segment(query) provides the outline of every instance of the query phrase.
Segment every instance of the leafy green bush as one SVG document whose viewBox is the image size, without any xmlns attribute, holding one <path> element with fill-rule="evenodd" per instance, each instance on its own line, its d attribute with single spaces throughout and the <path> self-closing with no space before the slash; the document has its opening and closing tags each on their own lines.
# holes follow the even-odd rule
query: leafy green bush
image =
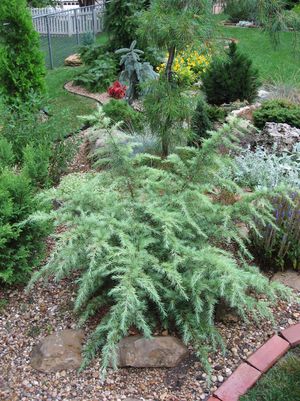
<svg viewBox="0 0 300 401">
<path fill-rule="evenodd" d="M 208 106 L 205 101 L 201 98 L 199 98 L 192 120 L 192 129 L 196 135 L 196 139 L 195 137 L 196 142 L 202 141 L 200 140 L 208 137 L 208 131 L 212 129 L 212 124 L 209 118 L 208 110 Z"/>
<path fill-rule="evenodd" d="M 22 103 L 27 101 L 33 93 L 41 94 L 44 90 L 44 80 L 45 70 L 43 56 L 40 50 L 39 34 L 34 29 L 30 12 L 27 8 L 25 0 L 2 0 L 0 3 L 0 14 L 1 18 L 0 27 L 0 36 L 1 40 L 0 47 L 0 91 L 5 102 L 11 104 Z"/>
<path fill-rule="evenodd" d="M 49 183 L 49 169 L 51 149 L 48 143 L 41 144 L 35 145 L 28 144 L 25 148 L 23 154 L 23 171 L 25 175 L 29 178 L 34 187 L 39 188 L 47 187 Z"/>
<path fill-rule="evenodd" d="M 112 82 L 116 80 L 117 72 L 117 68 L 116 61 L 113 57 L 106 53 L 106 54 L 100 56 L 96 59 L 81 72 L 78 76 L 74 78 L 74 82 L 76 85 L 80 85 L 86 88 L 92 92 L 99 92 L 107 90 L 107 89 Z"/>
<path fill-rule="evenodd" d="M 252 66 L 252 62 L 247 56 L 240 53 L 237 49 L 237 45 L 233 42 L 231 42 L 227 59 L 221 59 L 217 58 L 212 61 L 203 77 L 203 89 L 206 95 L 208 103 L 218 105 L 235 101 L 240 100 L 240 101 L 247 100 L 251 102 L 255 99 L 259 87 L 258 70 Z"/>
<path fill-rule="evenodd" d="M 300 105 L 296 104 L 283 100 L 271 100 L 263 103 L 261 107 L 253 113 L 255 127 L 256 126 L 259 128 L 263 128 L 266 122 L 285 123 L 295 127 L 300 128 Z"/>
<path fill-rule="evenodd" d="M 81 60 L 87 65 L 92 65 L 95 60 L 103 58 L 106 54 L 108 57 L 112 57 L 112 54 L 107 52 L 106 46 L 102 44 L 98 45 L 94 43 L 86 45 L 84 45 L 80 48 L 79 52 Z"/>
<path fill-rule="evenodd" d="M 229 17 L 230 21 L 234 23 L 241 21 L 256 21 L 259 11 L 259 6 L 257 0 L 226 0 L 226 5 L 224 11 Z"/>
<path fill-rule="evenodd" d="M 115 123 L 123 121 L 122 128 L 126 130 L 133 131 L 140 131 L 143 127 L 143 118 L 142 114 L 136 111 L 124 100 L 120 100 L 112 99 L 111 101 L 103 106 L 103 110 L 106 115 Z"/>
<path fill-rule="evenodd" d="M 207 104 L 207 113 L 209 118 L 211 122 L 224 122 L 226 117 L 228 113 L 224 108 L 215 105 L 211 105 Z"/>
<path fill-rule="evenodd" d="M 214 309 L 221 298 L 234 307 L 241 316 L 270 317 L 267 299 L 272 300 L 286 292 L 279 283 L 270 283 L 254 266 L 247 263 L 248 253 L 238 226 L 239 222 L 255 227 L 255 220 L 269 222 L 271 211 L 263 193 L 243 194 L 232 181 L 222 178 L 219 172 L 230 161 L 226 155 L 221 156 L 218 151 L 220 144 L 230 146 L 229 138 L 234 126 L 225 126 L 222 130 L 204 141 L 201 148 L 179 148 L 176 153 L 164 159 L 148 155 L 130 158 L 131 148 L 118 146 L 111 135 L 110 160 L 111 168 L 100 173 L 67 176 L 57 189 L 44 195 L 45 201 L 56 199 L 61 200 L 61 207 L 46 214 L 33 216 L 34 221 L 53 221 L 57 227 L 63 226 L 67 228 L 57 234 L 56 249 L 45 266 L 34 275 L 31 285 L 40 278 L 54 275 L 58 280 L 66 277 L 73 278 L 79 285 L 74 309 L 81 315 L 81 325 L 104 306 L 107 313 L 101 319 L 85 348 L 85 363 L 95 356 L 97 350 L 102 349 L 102 366 L 104 374 L 111 361 L 116 364 L 116 344 L 126 335 L 133 326 L 146 337 L 150 337 L 159 326 L 173 331 L 175 327 L 185 343 L 192 343 L 198 355 L 207 368 L 207 353 L 220 339 L 214 323 Z M 106 123 L 109 134 L 115 128 L 109 129 L 109 119 Z M 263 294 L 263 301 L 254 294 Z M 231 244 L 226 252 L 224 244 Z M 223 190 L 226 195 L 223 202 Z"/>
<path fill-rule="evenodd" d="M 23 174 L 19 174 L 4 169 L 0 174 L 0 282 L 6 284 L 14 284 L 23 283 L 27 281 L 33 268 L 37 266 L 44 256 L 44 252 L 45 244 L 44 239 L 48 232 L 48 224 L 34 222 L 26 220 L 30 214 L 35 211 L 37 206 L 34 200 L 34 194 L 29 179 Z"/>
</svg>

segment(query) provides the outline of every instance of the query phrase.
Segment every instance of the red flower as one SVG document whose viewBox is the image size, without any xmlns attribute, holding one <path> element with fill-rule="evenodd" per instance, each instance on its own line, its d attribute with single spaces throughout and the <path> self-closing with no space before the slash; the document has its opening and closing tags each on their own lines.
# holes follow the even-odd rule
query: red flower
<svg viewBox="0 0 300 401">
<path fill-rule="evenodd" d="M 115 81 L 108 89 L 108 95 L 116 99 L 121 99 L 125 97 L 127 87 L 124 85 L 122 85 L 119 81 Z"/>
</svg>

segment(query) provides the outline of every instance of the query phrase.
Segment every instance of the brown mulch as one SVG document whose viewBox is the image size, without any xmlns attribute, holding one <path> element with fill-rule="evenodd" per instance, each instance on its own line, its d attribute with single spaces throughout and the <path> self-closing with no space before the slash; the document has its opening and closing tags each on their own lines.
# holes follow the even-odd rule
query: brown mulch
<svg viewBox="0 0 300 401">
<path fill-rule="evenodd" d="M 106 92 L 102 93 L 93 93 L 82 87 L 74 84 L 72 80 L 64 85 L 64 88 L 69 92 L 75 94 L 93 99 L 102 104 L 104 104 L 108 103 L 111 99 L 111 98 Z"/>
</svg>

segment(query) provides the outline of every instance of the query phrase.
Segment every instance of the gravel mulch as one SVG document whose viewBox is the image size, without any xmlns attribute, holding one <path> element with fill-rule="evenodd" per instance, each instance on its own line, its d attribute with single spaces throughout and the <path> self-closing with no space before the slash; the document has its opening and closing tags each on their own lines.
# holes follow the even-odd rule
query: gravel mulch
<svg viewBox="0 0 300 401">
<path fill-rule="evenodd" d="M 225 356 L 218 352 L 209 356 L 213 367 L 212 384 L 208 385 L 205 374 L 192 350 L 188 358 L 174 369 L 121 369 L 115 372 L 111 371 L 104 383 L 99 378 L 99 359 L 95 360 L 84 372 L 64 371 L 57 373 L 46 374 L 35 371 L 29 366 L 31 349 L 42 338 L 58 330 L 76 327 L 76 318 L 73 314 L 72 309 L 76 288 L 66 280 L 59 283 L 50 280 L 47 285 L 39 284 L 28 294 L 22 289 L 0 290 L 0 298 L 9 301 L 0 313 L 0 400 L 5 401 L 31 401 L 35 400 L 58 401 L 106 401 L 110 400 L 117 401 L 132 397 L 142 400 L 163 401 L 181 401 L 204 400 L 231 374 L 241 361 L 246 358 L 278 330 L 300 321 L 300 303 L 289 304 L 281 302 L 274 306 L 275 328 L 269 321 L 264 321 L 259 324 L 252 322 L 248 325 L 240 321 L 233 315 L 228 315 L 217 325 L 226 342 L 228 350 Z M 92 328 L 88 326 L 85 330 L 87 336 Z"/>
</svg>

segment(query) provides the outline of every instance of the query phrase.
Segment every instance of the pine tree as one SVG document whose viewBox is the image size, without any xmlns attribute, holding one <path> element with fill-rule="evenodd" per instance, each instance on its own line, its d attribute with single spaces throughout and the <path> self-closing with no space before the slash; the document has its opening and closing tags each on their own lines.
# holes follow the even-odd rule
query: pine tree
<svg viewBox="0 0 300 401">
<path fill-rule="evenodd" d="M 45 70 L 43 57 L 40 51 L 39 35 L 35 32 L 32 22 L 32 18 L 24 0 L 2 0 L 0 3 L 0 14 L 1 18 L 0 29 L 0 90 L 5 101 L 10 104 L 14 104 L 28 101 L 34 95 L 40 95 L 45 90 L 44 81 Z"/>
<path fill-rule="evenodd" d="M 226 59 L 215 59 L 209 67 L 206 73 L 203 77 L 203 88 L 209 103 L 219 105 L 239 100 L 241 101 L 245 100 L 252 101 L 256 96 L 260 83 L 258 77 L 258 70 L 252 66 L 252 62 L 250 58 L 237 50 L 237 45 L 233 42 L 231 42 L 229 47 L 228 56 Z"/>
</svg>

